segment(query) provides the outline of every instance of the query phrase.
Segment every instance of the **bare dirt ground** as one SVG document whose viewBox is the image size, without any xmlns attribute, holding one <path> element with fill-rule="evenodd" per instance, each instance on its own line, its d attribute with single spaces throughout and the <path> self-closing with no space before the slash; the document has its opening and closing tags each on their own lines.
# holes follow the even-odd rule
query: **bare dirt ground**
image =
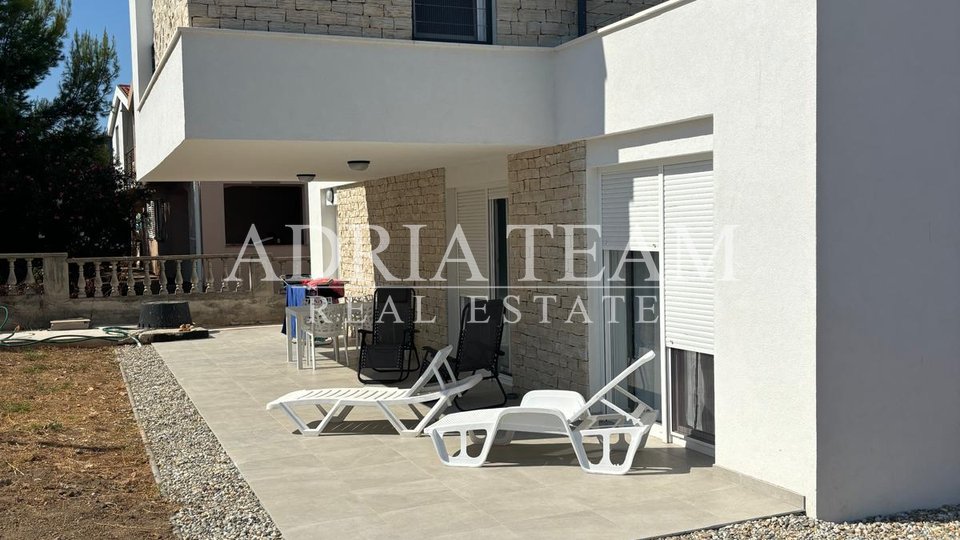
<svg viewBox="0 0 960 540">
<path fill-rule="evenodd" d="M 170 516 L 177 509 L 162 497 L 156 485 L 130 405 L 113 348 L 82 349 L 45 347 L 28 350 L 0 350 L 0 539 L 105 538 L 173 539 Z"/>
</svg>

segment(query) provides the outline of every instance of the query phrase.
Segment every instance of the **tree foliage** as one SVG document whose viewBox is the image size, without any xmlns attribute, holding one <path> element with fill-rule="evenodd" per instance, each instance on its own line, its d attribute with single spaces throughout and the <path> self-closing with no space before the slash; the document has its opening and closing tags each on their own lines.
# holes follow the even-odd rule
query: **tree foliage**
<svg viewBox="0 0 960 540">
<path fill-rule="evenodd" d="M 105 33 L 100 38 L 81 32 L 73 35 L 67 54 L 63 54 L 71 4 L 52 0 L 0 0 L 0 218 L 4 224 L 0 232 L 0 252 L 34 252 L 65 251 L 74 256 L 122 254 L 129 248 L 132 216 L 146 192 L 116 167 L 100 120 L 109 112 L 111 91 L 120 70 L 114 43 Z M 62 62 L 64 67 L 56 96 L 51 99 L 34 99 L 29 94 Z"/>
</svg>

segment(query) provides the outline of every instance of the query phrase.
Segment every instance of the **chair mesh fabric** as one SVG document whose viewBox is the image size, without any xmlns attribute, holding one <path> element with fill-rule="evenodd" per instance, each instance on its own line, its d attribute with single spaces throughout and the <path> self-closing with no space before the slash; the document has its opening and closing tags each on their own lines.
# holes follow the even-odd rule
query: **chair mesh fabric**
<svg viewBox="0 0 960 540">
<path fill-rule="evenodd" d="M 500 352 L 504 321 L 504 305 L 502 300 L 497 299 L 489 300 L 476 300 L 472 309 L 469 303 L 464 307 L 461 316 L 461 329 L 455 363 L 458 372 L 470 372 L 482 369 L 487 369 L 493 374 L 496 370 Z"/>
<path fill-rule="evenodd" d="M 379 369 L 402 369 L 406 351 L 413 348 L 413 336 L 415 312 L 415 291 L 409 288 L 378 288 L 374 296 L 373 326 L 372 343 L 364 343 L 361 348 L 360 359 L 360 369 L 368 368 Z"/>
</svg>

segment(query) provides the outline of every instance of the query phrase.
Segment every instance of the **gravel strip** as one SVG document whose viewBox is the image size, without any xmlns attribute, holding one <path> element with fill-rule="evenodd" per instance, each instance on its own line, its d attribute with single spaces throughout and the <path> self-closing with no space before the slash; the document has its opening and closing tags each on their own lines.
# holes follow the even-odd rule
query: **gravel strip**
<svg viewBox="0 0 960 540">
<path fill-rule="evenodd" d="M 136 347 L 118 347 L 118 359 L 128 382 L 136 413 L 159 471 L 160 489 L 166 497 L 182 508 L 171 518 L 176 534 L 185 539 L 281 538 L 281 534 L 216 438 L 181 387 L 152 346 Z"/>
<path fill-rule="evenodd" d="M 954 506 L 944 506 L 938 509 L 920 510 L 870 518 L 859 522 L 832 523 L 815 520 L 801 515 L 793 515 L 745 522 L 713 530 L 700 531 L 680 536 L 668 537 L 677 540 L 696 540 L 709 539 L 738 540 L 849 539 L 867 540 L 916 539 L 949 539 L 960 538 L 960 505 Z"/>
</svg>

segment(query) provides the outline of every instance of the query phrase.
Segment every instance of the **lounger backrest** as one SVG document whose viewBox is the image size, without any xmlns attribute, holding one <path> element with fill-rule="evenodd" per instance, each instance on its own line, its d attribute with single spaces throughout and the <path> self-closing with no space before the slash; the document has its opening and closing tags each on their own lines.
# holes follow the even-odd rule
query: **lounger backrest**
<svg viewBox="0 0 960 540">
<path fill-rule="evenodd" d="M 436 353 L 419 378 L 407 391 L 403 397 L 409 397 L 414 395 L 430 382 L 434 377 L 438 381 L 440 388 L 443 389 L 448 385 L 441 373 L 441 368 L 445 368 L 447 377 L 455 383 L 456 379 L 453 371 L 448 362 L 448 357 L 452 350 L 452 346 L 448 345 L 440 350 Z"/>
<path fill-rule="evenodd" d="M 655 351 L 650 350 L 631 364 L 596 393 L 578 410 L 574 416 L 568 417 L 569 420 L 574 420 L 587 413 L 592 406 L 604 399 L 606 395 L 612 391 L 621 383 L 645 364 L 653 360 L 656 355 Z"/>
</svg>

